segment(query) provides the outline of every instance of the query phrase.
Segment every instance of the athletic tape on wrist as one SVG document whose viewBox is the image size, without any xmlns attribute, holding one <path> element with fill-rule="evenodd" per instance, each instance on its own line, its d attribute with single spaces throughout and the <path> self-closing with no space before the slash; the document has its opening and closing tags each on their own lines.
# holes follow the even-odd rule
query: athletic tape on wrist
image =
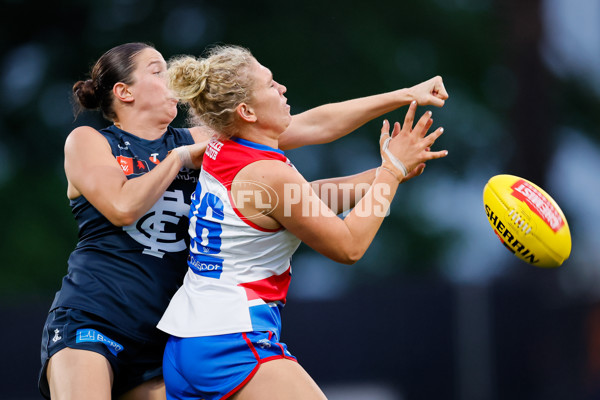
<svg viewBox="0 0 600 400">
<path fill-rule="evenodd" d="M 192 161 L 190 152 L 188 146 L 181 146 L 174 149 L 177 153 L 181 161 L 182 161 L 183 167 L 190 169 L 194 169 L 195 167 L 194 163 Z"/>
<path fill-rule="evenodd" d="M 380 170 L 384 170 L 388 172 L 393 176 L 399 181 L 401 182 L 403 178 L 399 178 L 395 172 L 390 169 L 383 166 L 379 166 L 381 167 L 377 168 L 377 172 L 376 176 L 378 175 Z"/>
<path fill-rule="evenodd" d="M 390 137 L 385 140 L 385 141 L 383 145 L 383 151 L 389 158 L 389 160 L 393 165 L 396 168 L 402 173 L 404 177 L 408 174 L 408 171 L 404 164 L 391 153 L 388 148 L 391 137 Z"/>
</svg>

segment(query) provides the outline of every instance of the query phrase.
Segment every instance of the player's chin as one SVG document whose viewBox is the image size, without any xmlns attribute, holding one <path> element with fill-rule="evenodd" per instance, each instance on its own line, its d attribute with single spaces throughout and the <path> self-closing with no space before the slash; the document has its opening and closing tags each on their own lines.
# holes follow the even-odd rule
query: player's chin
<svg viewBox="0 0 600 400">
<path fill-rule="evenodd" d="M 168 115 L 171 120 L 171 121 L 175 119 L 178 113 L 177 104 L 176 102 L 175 105 L 170 106 L 167 112 Z"/>
</svg>

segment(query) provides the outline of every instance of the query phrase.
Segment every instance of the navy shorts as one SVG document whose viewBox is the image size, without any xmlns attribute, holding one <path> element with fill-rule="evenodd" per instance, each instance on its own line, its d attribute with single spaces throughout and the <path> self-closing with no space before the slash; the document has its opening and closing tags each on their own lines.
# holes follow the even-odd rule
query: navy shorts
<svg viewBox="0 0 600 400">
<path fill-rule="evenodd" d="M 114 378 L 112 392 L 114 398 L 145 382 L 162 375 L 162 361 L 167 335 L 156 329 L 156 340 L 151 341 L 142 341 L 132 338 L 109 322 L 95 315 L 77 309 L 59 308 L 50 312 L 46 321 L 42 335 L 41 352 L 42 368 L 40 372 L 38 385 L 40 392 L 48 400 L 50 396 L 46 372 L 49 359 L 57 352 L 65 348 L 84 349 L 101 354 L 108 360 L 113 370 Z"/>
<path fill-rule="evenodd" d="M 277 359 L 289 359 L 296 362 L 296 358 L 289 353 L 285 344 L 279 342 L 276 336 L 271 332 L 248 332 L 213 336 L 185 338 L 173 337 L 169 338 L 164 355 L 163 371 L 167 395 L 167 399 L 190 400 L 194 399 L 213 400 L 225 399 L 233 395 L 245 385 L 257 371 L 262 363 Z"/>
</svg>

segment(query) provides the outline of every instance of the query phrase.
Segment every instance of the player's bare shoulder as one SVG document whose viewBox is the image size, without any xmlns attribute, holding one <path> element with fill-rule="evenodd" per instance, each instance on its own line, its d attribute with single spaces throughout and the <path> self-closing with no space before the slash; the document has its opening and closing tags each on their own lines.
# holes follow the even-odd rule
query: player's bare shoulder
<svg viewBox="0 0 600 400">
<path fill-rule="evenodd" d="M 100 186 L 107 186 L 107 182 L 114 181 L 120 184 L 126 179 L 119 164 L 114 157 L 108 140 L 97 130 L 88 126 L 82 126 L 74 129 L 67 137 L 64 148 L 64 168 L 67 179 L 71 187 L 68 191 L 69 198 L 74 198 L 81 194 L 89 194 L 95 191 Z"/>
<path fill-rule="evenodd" d="M 64 145 L 65 157 L 73 153 L 79 153 L 84 152 L 91 146 L 101 146 L 109 150 L 111 149 L 105 137 L 97 130 L 89 126 L 79 126 L 72 130 L 65 140 L 65 147 Z"/>
<path fill-rule="evenodd" d="M 284 184 L 291 184 L 296 183 L 301 184 L 306 183 L 306 181 L 293 165 L 287 162 L 283 162 L 279 160 L 259 160 L 248 165 L 241 170 L 236 177 L 236 179 L 251 179 L 264 184 L 268 184 L 275 189 L 283 187 Z"/>
</svg>

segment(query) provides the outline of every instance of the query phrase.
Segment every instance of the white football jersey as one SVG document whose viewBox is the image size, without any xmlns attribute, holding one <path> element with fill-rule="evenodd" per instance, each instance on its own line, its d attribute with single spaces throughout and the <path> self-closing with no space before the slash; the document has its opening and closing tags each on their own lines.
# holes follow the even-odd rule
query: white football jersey
<svg viewBox="0 0 600 400">
<path fill-rule="evenodd" d="M 290 258 L 299 245 L 301 241 L 285 229 L 270 230 L 259 227 L 243 216 L 235 207 L 243 198 L 232 201 L 231 185 L 238 172 L 250 163 L 261 160 L 278 160 L 292 166 L 282 151 L 263 145 L 236 138 L 224 141 L 212 140 L 207 147 L 198 185 L 191 199 L 189 234 L 191 238 L 187 272 L 183 284 L 174 296 L 158 325 L 159 329 L 178 337 L 208 336 L 238 332 L 280 330 L 280 308 L 284 305 L 291 277 Z M 247 193 L 251 196 L 253 181 L 235 183 L 248 187 L 248 191 L 237 189 L 237 195 Z"/>
</svg>

